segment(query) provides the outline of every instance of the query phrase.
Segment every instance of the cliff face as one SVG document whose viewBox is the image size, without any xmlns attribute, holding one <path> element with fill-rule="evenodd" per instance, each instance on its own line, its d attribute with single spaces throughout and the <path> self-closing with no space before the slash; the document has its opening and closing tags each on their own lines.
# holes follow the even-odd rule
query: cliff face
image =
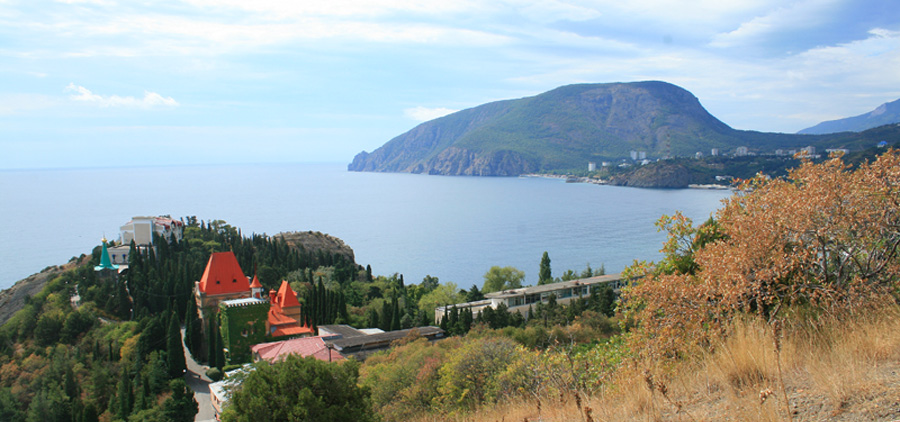
<svg viewBox="0 0 900 422">
<path fill-rule="evenodd" d="M 689 184 L 693 183 L 691 171 L 684 166 L 679 164 L 672 165 L 662 164 L 655 164 L 641 167 L 631 172 L 612 178 L 609 182 L 610 185 L 650 188 L 687 188 Z"/>
<path fill-rule="evenodd" d="M 24 307 L 26 297 L 33 296 L 38 293 L 43 289 L 47 282 L 55 278 L 60 275 L 65 271 L 86 263 L 92 258 L 88 255 L 81 258 L 83 259 L 73 261 L 61 266 L 50 266 L 41 271 L 17 282 L 10 288 L 0 292 L 0 325 L 4 324 L 16 312 Z"/>
<path fill-rule="evenodd" d="M 290 232 L 278 233 L 272 237 L 282 237 L 289 246 L 295 248 L 302 248 L 307 251 L 323 250 L 327 253 L 334 254 L 336 253 L 344 256 L 351 262 L 355 262 L 354 251 L 340 239 L 320 232 L 306 231 L 308 232 Z"/>
</svg>

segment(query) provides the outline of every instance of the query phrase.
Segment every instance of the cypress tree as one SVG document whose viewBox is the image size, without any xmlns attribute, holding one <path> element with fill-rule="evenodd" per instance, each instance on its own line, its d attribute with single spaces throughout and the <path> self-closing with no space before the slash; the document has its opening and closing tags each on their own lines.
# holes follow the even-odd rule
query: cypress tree
<svg viewBox="0 0 900 422">
<path fill-rule="evenodd" d="M 215 349 L 216 357 L 216 363 L 217 363 L 216 367 L 221 370 L 224 365 L 226 364 L 225 359 L 223 347 L 224 342 L 220 331 L 216 329 L 216 351 Z"/>
<path fill-rule="evenodd" d="M 400 318 L 400 311 L 397 299 L 395 298 L 392 302 L 391 323 L 390 330 L 395 331 L 401 329 Z"/>
<path fill-rule="evenodd" d="M 209 367 L 217 367 L 219 366 L 216 360 L 217 334 L 216 325 L 211 320 L 208 325 L 208 329 L 207 331 L 208 335 L 207 346 L 207 362 Z"/>
<path fill-rule="evenodd" d="M 167 361 L 170 378 L 177 378 L 182 377 L 186 369 L 186 365 L 180 330 L 177 317 L 174 310 L 170 314 L 170 320 L 167 335 Z"/>
<path fill-rule="evenodd" d="M 439 323 L 439 327 L 446 332 L 448 329 L 448 321 L 449 311 L 446 307 L 446 304 L 444 307 L 444 314 Z"/>
<path fill-rule="evenodd" d="M 540 264 L 539 277 L 538 285 L 548 284 L 553 282 L 550 263 L 551 263 L 548 252 L 544 251 Z"/>
<path fill-rule="evenodd" d="M 119 382 L 116 398 L 117 398 L 117 405 L 116 413 L 119 419 L 127 420 L 132 410 L 133 402 L 133 394 L 131 385 L 131 381 L 128 376 L 127 371 L 123 370 L 121 378 Z"/>
<path fill-rule="evenodd" d="M 391 307 L 389 303 L 385 301 L 382 307 L 381 320 L 379 326 L 382 330 L 390 331 L 391 322 L 392 318 L 391 313 Z"/>
</svg>

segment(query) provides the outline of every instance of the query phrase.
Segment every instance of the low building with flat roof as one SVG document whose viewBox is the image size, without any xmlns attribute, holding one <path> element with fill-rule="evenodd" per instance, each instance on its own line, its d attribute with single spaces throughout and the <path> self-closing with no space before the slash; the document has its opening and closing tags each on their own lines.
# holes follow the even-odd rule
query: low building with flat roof
<svg viewBox="0 0 900 422">
<path fill-rule="evenodd" d="M 628 282 L 620 273 L 592 277 L 568 281 L 494 292 L 485 294 L 486 299 L 477 301 L 438 307 L 435 311 L 435 320 L 439 323 L 449 310 L 455 307 L 460 310 L 465 309 L 471 309 L 474 317 L 487 307 L 497 309 L 501 304 L 506 306 L 510 312 L 514 311 L 522 314 L 527 317 L 529 306 L 541 302 L 546 303 L 553 294 L 556 298 L 558 304 L 567 304 L 572 300 L 580 297 L 589 296 L 592 288 L 598 288 L 604 285 L 609 285 L 616 292 Z"/>
</svg>

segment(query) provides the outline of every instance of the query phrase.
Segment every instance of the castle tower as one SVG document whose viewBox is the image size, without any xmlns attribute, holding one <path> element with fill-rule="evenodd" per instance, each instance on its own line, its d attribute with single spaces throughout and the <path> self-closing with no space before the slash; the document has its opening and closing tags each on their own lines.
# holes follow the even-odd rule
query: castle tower
<svg viewBox="0 0 900 422">
<path fill-rule="evenodd" d="M 263 299 L 264 288 L 259 281 L 257 275 L 255 274 L 250 285 L 251 295 L 252 298 Z"/>
</svg>

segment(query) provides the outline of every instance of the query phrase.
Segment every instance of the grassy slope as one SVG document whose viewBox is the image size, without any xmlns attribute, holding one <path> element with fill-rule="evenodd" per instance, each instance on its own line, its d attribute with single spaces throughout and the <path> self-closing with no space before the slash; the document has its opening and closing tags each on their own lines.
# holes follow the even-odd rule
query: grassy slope
<svg viewBox="0 0 900 422">
<path fill-rule="evenodd" d="M 650 391 L 643 369 L 624 371 L 605 393 L 586 399 L 580 409 L 574 397 L 563 397 L 538 406 L 532 401 L 501 404 L 460 419 L 468 421 L 524 420 L 563 421 L 814 421 L 892 421 L 900 419 L 900 309 L 896 305 L 883 308 L 878 313 L 862 314 L 841 321 L 836 318 L 814 327 L 809 325 L 786 327 L 780 353 L 776 351 L 773 333 L 756 320 L 736 322 L 733 335 L 713 351 L 673 369 L 675 375 L 666 379 L 654 378 L 654 389 Z M 585 407 L 591 408 L 591 420 L 583 416 Z M 785 405 L 785 394 L 790 404 Z M 663 385 L 667 394 L 661 394 Z"/>
</svg>

